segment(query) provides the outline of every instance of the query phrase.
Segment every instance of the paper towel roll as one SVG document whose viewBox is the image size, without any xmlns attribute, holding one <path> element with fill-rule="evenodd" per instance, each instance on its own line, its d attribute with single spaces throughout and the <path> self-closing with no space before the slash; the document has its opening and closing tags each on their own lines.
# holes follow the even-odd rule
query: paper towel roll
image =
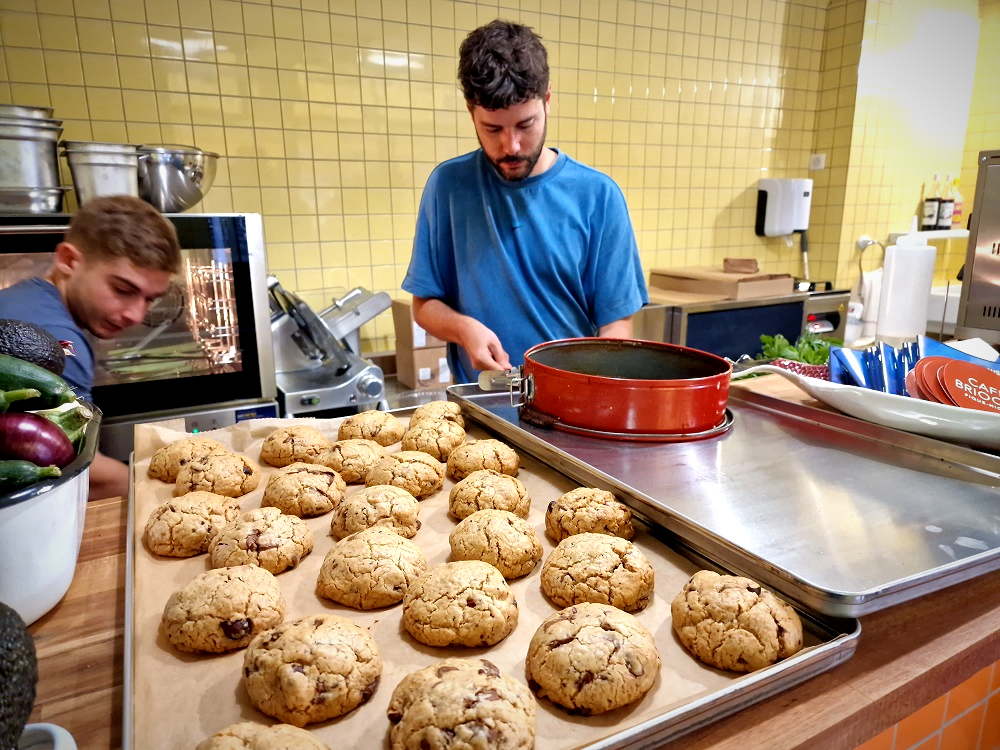
<svg viewBox="0 0 1000 750">
<path fill-rule="evenodd" d="M 926 332 L 929 300 L 931 291 L 937 249 L 920 241 L 920 244 L 902 244 L 905 236 L 900 238 L 901 244 L 889 246 L 886 250 L 876 326 L 876 339 L 897 346 Z"/>
</svg>

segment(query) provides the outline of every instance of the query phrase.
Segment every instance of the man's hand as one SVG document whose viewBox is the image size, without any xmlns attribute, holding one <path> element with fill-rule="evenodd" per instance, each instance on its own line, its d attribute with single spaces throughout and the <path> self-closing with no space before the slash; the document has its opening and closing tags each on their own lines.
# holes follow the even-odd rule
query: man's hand
<svg viewBox="0 0 1000 750">
<path fill-rule="evenodd" d="M 463 327 L 464 331 L 461 339 L 458 343 L 465 349 L 469 356 L 473 367 L 478 370 L 506 370 L 511 368 L 509 358 L 495 333 L 477 320 L 467 317 Z"/>
<path fill-rule="evenodd" d="M 437 337 L 457 344 L 465 349 L 474 368 L 481 370 L 511 369 L 511 365 L 508 356 L 495 333 L 485 325 L 473 318 L 457 312 L 440 300 L 413 297 L 414 320 L 428 332 Z"/>
</svg>

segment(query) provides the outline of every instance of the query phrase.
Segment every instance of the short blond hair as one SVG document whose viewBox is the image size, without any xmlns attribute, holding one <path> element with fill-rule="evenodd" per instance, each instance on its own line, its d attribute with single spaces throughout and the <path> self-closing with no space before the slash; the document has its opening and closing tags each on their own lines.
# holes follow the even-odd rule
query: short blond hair
<svg viewBox="0 0 1000 750">
<path fill-rule="evenodd" d="M 140 268 L 175 273 L 180 269 L 180 247 L 174 225 L 148 203 L 136 197 L 121 195 L 96 198 L 84 204 L 72 219 L 64 239 L 78 248 L 85 257 L 97 259 L 126 258 Z"/>
</svg>

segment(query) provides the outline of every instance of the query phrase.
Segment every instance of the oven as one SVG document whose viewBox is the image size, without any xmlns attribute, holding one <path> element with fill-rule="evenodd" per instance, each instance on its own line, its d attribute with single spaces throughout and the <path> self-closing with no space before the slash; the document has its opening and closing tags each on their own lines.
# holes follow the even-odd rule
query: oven
<svg viewBox="0 0 1000 750">
<path fill-rule="evenodd" d="M 182 418 L 186 432 L 196 432 L 217 428 L 250 418 L 277 416 L 275 373 L 270 327 L 262 222 L 259 214 L 166 215 L 176 227 L 182 250 L 182 265 L 165 294 L 150 307 L 143 321 L 110 341 L 90 337 L 95 357 L 93 401 L 103 411 L 100 450 L 125 461 L 132 451 L 132 433 L 135 423 Z M 53 250 L 65 232 L 71 215 L 0 215 L 0 289 L 27 277 L 43 275 L 51 263 Z"/>
</svg>

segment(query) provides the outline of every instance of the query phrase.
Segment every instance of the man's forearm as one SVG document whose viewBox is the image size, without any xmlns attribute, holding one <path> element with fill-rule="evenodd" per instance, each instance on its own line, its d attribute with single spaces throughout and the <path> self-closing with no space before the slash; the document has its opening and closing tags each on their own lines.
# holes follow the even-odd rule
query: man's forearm
<svg viewBox="0 0 1000 750">
<path fill-rule="evenodd" d="M 599 337 L 616 338 L 632 338 L 633 334 L 633 326 L 632 315 L 627 317 L 599 327 Z"/>
<path fill-rule="evenodd" d="M 90 467 L 90 477 L 89 500 L 96 500 L 110 497 L 127 496 L 129 484 L 129 470 L 127 464 L 110 457 L 101 453 L 97 453 Z"/>
<path fill-rule="evenodd" d="M 413 301 L 414 321 L 433 336 L 448 342 L 461 344 L 469 321 L 468 317 L 459 313 L 441 300 L 433 299 L 425 299 L 414 297 Z"/>
</svg>

